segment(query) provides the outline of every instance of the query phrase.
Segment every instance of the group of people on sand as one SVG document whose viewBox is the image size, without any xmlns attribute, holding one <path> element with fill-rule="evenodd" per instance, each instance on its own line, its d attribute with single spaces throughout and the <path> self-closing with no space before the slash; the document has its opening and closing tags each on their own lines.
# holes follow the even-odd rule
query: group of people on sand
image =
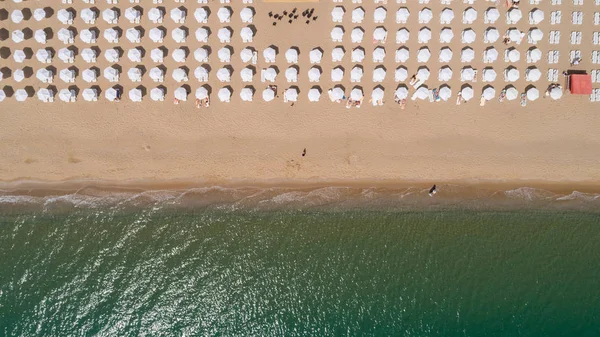
<svg viewBox="0 0 600 337">
<path fill-rule="evenodd" d="M 364 95 L 360 100 L 353 100 L 350 98 L 348 98 L 346 104 L 346 108 L 348 109 L 352 107 L 360 108 L 364 99 Z"/>
<path fill-rule="evenodd" d="M 210 100 L 208 96 L 206 98 L 202 99 L 196 99 L 195 104 L 196 108 L 200 108 L 204 106 L 204 107 L 208 108 L 210 105 Z"/>
<path fill-rule="evenodd" d="M 396 96 L 395 95 L 394 100 L 395 102 L 400 105 L 400 109 L 405 109 L 406 105 L 406 100 L 405 98 L 401 99 Z"/>
</svg>

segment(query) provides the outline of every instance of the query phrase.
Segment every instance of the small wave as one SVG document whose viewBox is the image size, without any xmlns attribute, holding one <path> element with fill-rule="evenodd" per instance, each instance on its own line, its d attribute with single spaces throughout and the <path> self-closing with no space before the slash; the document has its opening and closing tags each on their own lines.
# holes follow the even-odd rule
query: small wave
<svg viewBox="0 0 600 337">
<path fill-rule="evenodd" d="M 589 201 L 593 201 L 600 200 L 600 194 L 590 193 L 586 193 L 577 191 L 573 191 L 573 192 L 567 195 L 556 198 L 555 200 L 559 201 L 576 200 Z"/>
<path fill-rule="evenodd" d="M 557 195 L 555 193 L 542 189 L 535 188 L 529 187 L 520 187 L 520 188 L 504 191 L 504 195 L 508 197 L 508 198 L 517 199 L 528 201 L 544 200 L 553 198 Z"/>
</svg>

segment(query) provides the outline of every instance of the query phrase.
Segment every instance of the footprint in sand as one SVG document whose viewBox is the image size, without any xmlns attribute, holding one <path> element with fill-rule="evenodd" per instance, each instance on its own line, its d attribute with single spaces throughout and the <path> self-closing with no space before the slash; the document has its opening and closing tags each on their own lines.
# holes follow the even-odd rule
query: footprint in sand
<svg viewBox="0 0 600 337">
<path fill-rule="evenodd" d="M 152 148 L 148 145 L 144 145 L 143 148 L 144 150 L 149 152 L 151 149 Z"/>
</svg>

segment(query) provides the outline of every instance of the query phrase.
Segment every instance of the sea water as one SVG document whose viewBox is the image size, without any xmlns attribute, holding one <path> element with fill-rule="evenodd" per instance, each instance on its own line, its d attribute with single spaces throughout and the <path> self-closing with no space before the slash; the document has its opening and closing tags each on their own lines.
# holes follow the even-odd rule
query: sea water
<svg viewBox="0 0 600 337">
<path fill-rule="evenodd" d="M 474 207 L 474 202 L 444 202 L 437 204 L 402 202 L 408 192 L 365 190 L 350 194 L 346 189 L 265 191 L 217 189 L 158 191 L 131 194 L 107 193 L 31 196 L 11 195 L 0 198 L 0 336 L 600 336 L 600 215 L 588 195 L 582 206 L 548 207 L 548 199 L 538 207 Z M 519 205 L 526 205 L 532 191 L 509 191 L 508 197 L 518 193 Z M 582 197 L 569 194 L 552 197 L 557 204 Z"/>
</svg>

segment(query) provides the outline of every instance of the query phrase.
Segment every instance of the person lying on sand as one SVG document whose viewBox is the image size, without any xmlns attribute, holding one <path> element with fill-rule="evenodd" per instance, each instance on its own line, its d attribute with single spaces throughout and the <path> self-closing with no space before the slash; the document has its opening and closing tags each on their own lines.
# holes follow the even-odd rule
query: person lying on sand
<svg viewBox="0 0 600 337">
<path fill-rule="evenodd" d="M 174 98 L 173 103 L 173 104 L 178 105 L 180 101 L 176 98 Z"/>
<path fill-rule="evenodd" d="M 506 96 L 506 89 L 503 89 L 500 94 L 498 98 L 499 102 L 503 102 L 503 101 Z"/>
<path fill-rule="evenodd" d="M 461 104 L 463 100 L 462 98 L 462 94 L 460 91 L 457 96 L 456 105 L 460 105 Z"/>
<path fill-rule="evenodd" d="M 410 80 L 409 84 L 412 85 L 414 85 L 418 80 L 416 76 L 417 75 L 413 75 Z"/>
</svg>

